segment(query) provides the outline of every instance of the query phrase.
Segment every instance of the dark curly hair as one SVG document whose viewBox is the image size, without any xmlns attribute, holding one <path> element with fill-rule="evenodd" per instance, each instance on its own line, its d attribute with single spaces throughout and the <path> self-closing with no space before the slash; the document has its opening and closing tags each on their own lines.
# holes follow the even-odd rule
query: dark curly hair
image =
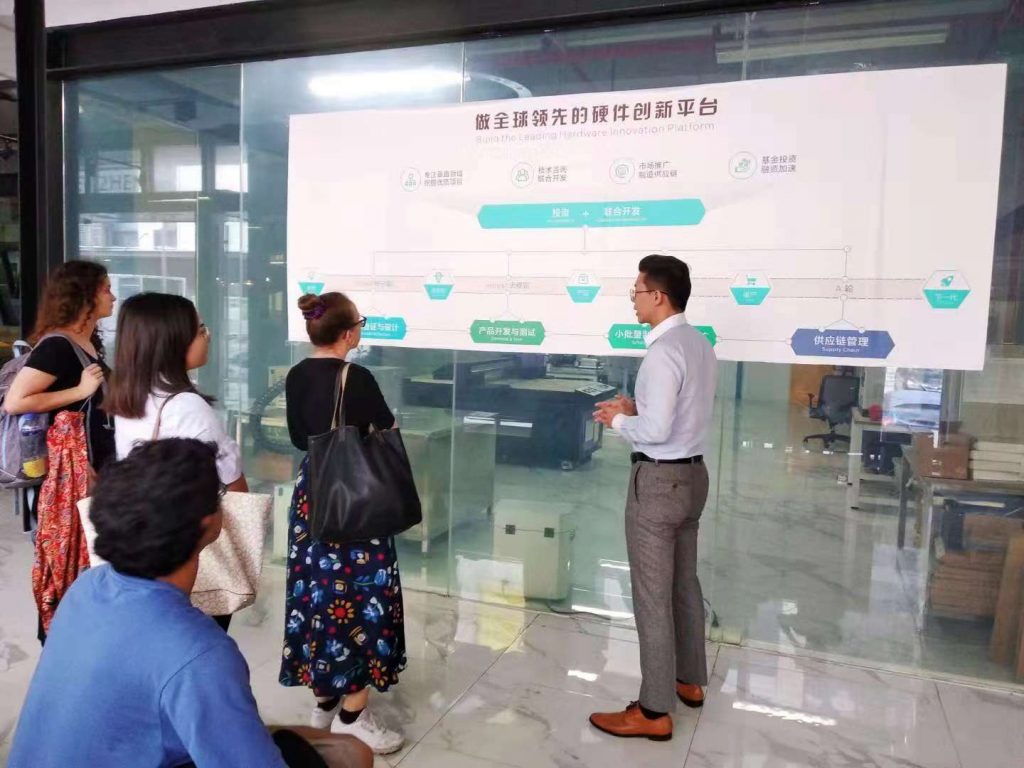
<svg viewBox="0 0 1024 768">
<path fill-rule="evenodd" d="M 96 484 L 90 506 L 90 518 L 96 530 L 95 552 L 120 573 L 141 578 L 154 579 L 172 574 L 190 559 L 203 535 L 202 521 L 218 511 L 221 486 L 216 465 L 217 449 L 215 445 L 192 439 L 168 438 L 139 444 L 125 459 L 105 467 Z"/>
<path fill-rule="evenodd" d="M 86 314 L 95 310 L 97 297 L 108 276 L 107 269 L 99 263 L 75 260 L 66 262 L 53 271 L 47 280 L 43 291 L 33 332 L 29 339 L 30 343 L 34 344 L 47 333 L 55 329 L 70 326 Z M 97 329 L 91 340 L 98 353 L 102 356 L 103 350 L 102 340 Z"/>
</svg>

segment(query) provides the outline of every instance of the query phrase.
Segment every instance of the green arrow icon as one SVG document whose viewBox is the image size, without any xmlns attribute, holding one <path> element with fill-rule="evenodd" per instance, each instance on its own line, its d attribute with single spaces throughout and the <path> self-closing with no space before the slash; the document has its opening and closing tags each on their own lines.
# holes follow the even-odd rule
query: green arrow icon
<svg viewBox="0 0 1024 768">
<path fill-rule="evenodd" d="M 544 342 L 545 332 L 542 322 L 536 321 L 477 320 L 472 323 L 470 330 L 473 342 L 479 344 L 498 344 L 532 346 L 538 346 Z"/>
<path fill-rule="evenodd" d="M 714 328 L 710 326 L 695 326 L 695 329 L 702 333 L 706 337 L 713 347 L 717 345 L 717 334 Z"/>
<path fill-rule="evenodd" d="M 407 331 L 406 319 L 398 317 L 369 316 L 362 332 L 363 339 L 400 340 L 404 338 Z"/>
<path fill-rule="evenodd" d="M 615 349 L 646 349 L 646 336 L 650 331 L 650 326 L 638 324 L 613 324 L 608 332 L 608 339 L 611 347 Z M 714 347 L 717 343 L 717 334 L 712 326 L 694 326 L 696 330 L 703 334 Z"/>
<path fill-rule="evenodd" d="M 425 289 L 429 298 L 436 301 L 440 301 L 448 299 L 453 289 L 453 284 L 426 284 Z"/>
<path fill-rule="evenodd" d="M 770 291 L 770 287 L 751 287 L 744 286 L 740 287 L 732 287 L 731 291 L 738 305 L 755 306 L 762 304 Z"/>
<path fill-rule="evenodd" d="M 600 290 L 600 286 L 584 286 L 572 285 L 566 287 L 569 295 L 574 303 L 592 303 L 597 296 Z"/>
<path fill-rule="evenodd" d="M 646 349 L 646 335 L 650 330 L 650 326 L 645 324 L 613 324 L 608 331 L 608 339 L 611 347 L 615 349 Z"/>
<path fill-rule="evenodd" d="M 707 212 L 700 199 L 631 200 L 630 201 L 505 204 L 484 204 L 478 213 L 479 225 L 485 229 L 522 229 L 600 227 L 694 226 L 700 224 Z"/>
<path fill-rule="evenodd" d="M 925 296 L 931 307 L 935 309 L 958 309 L 963 303 L 969 294 L 970 290 L 946 289 L 924 289 Z"/>
</svg>

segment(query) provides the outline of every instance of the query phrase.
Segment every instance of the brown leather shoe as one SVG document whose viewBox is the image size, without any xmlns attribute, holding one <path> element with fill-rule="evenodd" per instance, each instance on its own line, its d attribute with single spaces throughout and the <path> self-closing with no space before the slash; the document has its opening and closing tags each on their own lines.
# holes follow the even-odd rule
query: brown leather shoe
<svg viewBox="0 0 1024 768">
<path fill-rule="evenodd" d="M 702 688 L 698 685 L 681 683 L 677 682 L 676 687 L 678 697 L 683 704 L 691 708 L 698 708 L 703 706 L 705 696 Z"/>
<path fill-rule="evenodd" d="M 638 702 L 632 702 L 623 712 L 592 714 L 589 719 L 591 724 L 601 731 L 617 737 L 630 738 L 647 738 L 654 741 L 669 741 L 672 737 L 673 723 L 671 718 L 667 715 L 651 720 L 644 715 L 639 706 Z"/>
</svg>

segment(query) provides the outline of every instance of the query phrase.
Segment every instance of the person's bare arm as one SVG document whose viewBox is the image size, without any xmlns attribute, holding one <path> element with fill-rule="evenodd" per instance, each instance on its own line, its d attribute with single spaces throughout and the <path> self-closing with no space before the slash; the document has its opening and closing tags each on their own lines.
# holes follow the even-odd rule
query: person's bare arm
<svg viewBox="0 0 1024 768">
<path fill-rule="evenodd" d="M 17 374 L 4 400 L 4 408 L 9 414 L 18 415 L 25 413 L 44 413 L 59 409 L 72 403 L 87 399 L 100 387 L 104 377 L 103 372 L 99 365 L 93 364 L 83 370 L 79 384 L 75 387 L 53 392 L 44 391 L 56 380 L 55 376 L 26 366 Z"/>
<path fill-rule="evenodd" d="M 229 492 L 248 492 L 249 488 L 244 473 L 236 480 L 226 486 L 226 490 Z"/>
</svg>

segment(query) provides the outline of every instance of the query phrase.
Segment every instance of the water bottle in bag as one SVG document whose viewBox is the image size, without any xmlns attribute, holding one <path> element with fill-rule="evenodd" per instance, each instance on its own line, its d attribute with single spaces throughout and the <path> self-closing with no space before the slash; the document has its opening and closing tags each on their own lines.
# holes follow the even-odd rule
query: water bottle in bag
<svg viewBox="0 0 1024 768">
<path fill-rule="evenodd" d="M 44 477 L 48 470 L 48 461 L 47 442 L 48 414 L 29 413 L 19 416 L 20 448 L 22 463 L 21 471 L 26 478 L 33 479 Z"/>
</svg>

